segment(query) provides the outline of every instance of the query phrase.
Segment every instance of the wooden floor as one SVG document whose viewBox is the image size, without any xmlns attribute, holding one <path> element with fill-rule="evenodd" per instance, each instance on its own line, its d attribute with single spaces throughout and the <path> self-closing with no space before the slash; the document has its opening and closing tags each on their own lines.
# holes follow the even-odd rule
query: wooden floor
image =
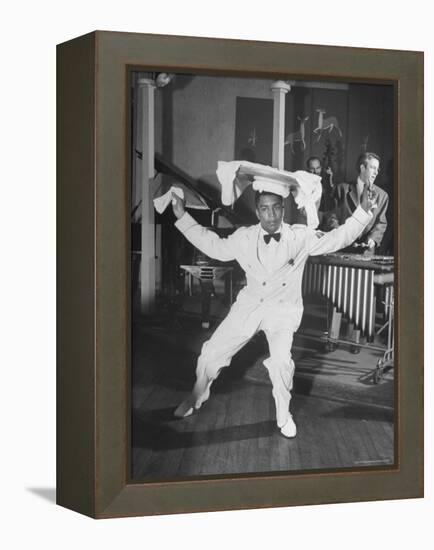
<svg viewBox="0 0 434 550">
<path fill-rule="evenodd" d="M 164 334 L 168 345 L 161 345 L 161 340 L 142 337 L 134 349 L 131 474 L 133 480 L 161 480 L 197 476 L 351 468 L 392 465 L 394 461 L 394 418 L 393 407 L 358 402 L 334 397 L 311 395 L 300 386 L 301 390 L 294 392 L 291 408 L 298 430 L 297 437 L 289 440 L 282 436 L 275 423 L 275 410 L 267 375 L 260 377 L 251 376 L 246 366 L 252 362 L 255 349 L 248 349 L 235 359 L 231 368 L 225 369 L 213 386 L 210 399 L 193 416 L 183 419 L 174 419 L 173 410 L 187 394 L 193 383 L 196 352 L 186 344 L 185 337 L 178 350 L 179 335 Z"/>
</svg>

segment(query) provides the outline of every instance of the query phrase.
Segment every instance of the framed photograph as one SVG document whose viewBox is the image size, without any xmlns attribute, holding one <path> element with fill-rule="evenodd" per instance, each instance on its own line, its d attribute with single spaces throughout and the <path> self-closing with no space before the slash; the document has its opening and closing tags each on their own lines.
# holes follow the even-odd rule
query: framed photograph
<svg viewBox="0 0 434 550">
<path fill-rule="evenodd" d="M 98 31 L 58 45 L 58 316 L 57 503 L 95 518 L 423 497 L 423 53 L 124 33 Z"/>
</svg>

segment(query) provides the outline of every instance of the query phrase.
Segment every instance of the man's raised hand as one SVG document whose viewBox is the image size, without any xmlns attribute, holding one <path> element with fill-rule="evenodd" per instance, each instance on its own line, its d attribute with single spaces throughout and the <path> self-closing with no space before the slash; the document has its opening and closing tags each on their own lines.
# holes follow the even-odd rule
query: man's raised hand
<svg viewBox="0 0 434 550">
<path fill-rule="evenodd" d="M 369 187 L 370 186 L 365 186 L 362 192 L 360 199 L 360 204 L 363 209 L 367 212 L 369 212 L 377 208 L 377 200 L 378 196 L 374 189 Z"/>
<path fill-rule="evenodd" d="M 179 197 L 176 193 L 172 191 L 172 205 L 173 211 L 177 219 L 179 219 L 184 215 L 185 211 L 185 201 Z"/>
</svg>

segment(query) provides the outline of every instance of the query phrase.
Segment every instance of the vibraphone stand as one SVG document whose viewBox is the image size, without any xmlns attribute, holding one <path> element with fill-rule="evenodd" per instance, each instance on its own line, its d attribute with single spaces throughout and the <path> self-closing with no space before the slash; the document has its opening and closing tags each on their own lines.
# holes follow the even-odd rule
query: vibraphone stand
<svg viewBox="0 0 434 550">
<path fill-rule="evenodd" d="M 373 380 L 375 384 L 378 384 L 382 379 L 385 372 L 393 368 L 394 364 L 394 302 L 393 285 L 389 285 L 387 289 L 385 303 L 385 307 L 387 322 L 378 330 L 377 334 L 380 334 L 387 326 L 387 346 L 382 358 L 379 359 L 377 363 L 376 368 L 373 373 Z"/>
<path fill-rule="evenodd" d="M 333 307 L 330 324 L 330 330 L 326 333 L 325 348 L 326 353 L 335 351 L 340 343 L 345 344 L 350 344 L 350 351 L 352 354 L 356 354 L 360 353 L 361 347 L 366 347 L 362 344 L 360 344 L 360 330 L 355 328 L 354 323 L 348 321 L 348 325 L 346 339 L 340 339 L 339 335 L 342 319 L 342 312 L 337 311 L 336 307 Z"/>
</svg>

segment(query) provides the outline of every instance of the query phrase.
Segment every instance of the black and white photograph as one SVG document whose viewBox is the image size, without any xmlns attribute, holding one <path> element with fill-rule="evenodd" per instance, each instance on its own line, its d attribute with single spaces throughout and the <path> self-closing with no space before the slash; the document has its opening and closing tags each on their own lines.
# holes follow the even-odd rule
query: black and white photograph
<svg viewBox="0 0 434 550">
<path fill-rule="evenodd" d="M 129 129 L 131 230 L 130 296 L 131 304 L 131 380 L 130 479 L 136 482 L 181 480 L 192 478 L 397 468 L 397 433 L 394 349 L 394 278 L 396 254 L 394 192 L 396 176 L 396 88 L 392 82 L 339 81 L 290 77 L 266 78 L 134 68 L 130 73 Z"/>
<path fill-rule="evenodd" d="M 185 550 L 201 545 L 207 550 L 258 549 L 408 550 L 414 546 L 433 547 L 434 477 L 433 472 L 434 368 L 429 334 L 434 322 L 433 276 L 434 184 L 433 146 L 434 36 L 428 3 L 347 2 L 227 1 L 208 3 L 194 1 L 33 3 L 4 4 L 2 34 L 2 237 L 2 383 L 3 547 L 65 550 L 134 547 Z"/>
</svg>

